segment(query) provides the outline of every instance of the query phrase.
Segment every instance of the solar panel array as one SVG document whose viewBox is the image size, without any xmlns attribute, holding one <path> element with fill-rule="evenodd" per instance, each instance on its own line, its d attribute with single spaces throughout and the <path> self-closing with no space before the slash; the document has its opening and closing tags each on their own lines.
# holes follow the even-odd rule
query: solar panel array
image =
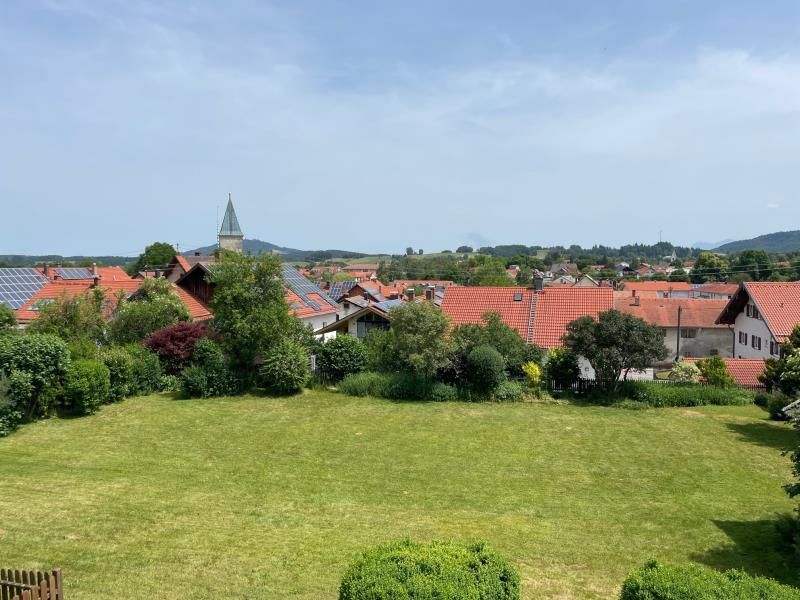
<svg viewBox="0 0 800 600">
<path fill-rule="evenodd" d="M 329 289 L 328 295 L 334 299 L 339 298 L 355 286 L 359 282 L 353 281 L 345 281 L 343 282 L 332 282 Z"/>
<path fill-rule="evenodd" d="M 93 277 L 92 273 L 87 268 L 66 268 L 60 267 L 55 269 L 55 271 L 63 280 L 73 280 L 92 279 Z"/>
<path fill-rule="evenodd" d="M 405 305 L 402 300 L 397 299 L 395 300 L 389 300 L 381 302 L 375 303 L 373 306 L 384 312 L 388 312 L 394 308 Z"/>
<path fill-rule="evenodd" d="M 30 268 L 0 268 L 0 303 L 5 304 L 15 310 L 20 308 L 46 284 L 46 280 L 43 275 L 34 269 Z"/>
<path fill-rule="evenodd" d="M 314 294 L 319 296 L 325 302 L 335 308 L 339 307 L 337 303 L 318 287 L 302 275 L 293 267 L 289 265 L 283 265 L 283 280 L 286 285 L 309 306 L 315 310 L 319 310 L 321 307 L 319 303 L 309 298 L 309 294 Z"/>
</svg>

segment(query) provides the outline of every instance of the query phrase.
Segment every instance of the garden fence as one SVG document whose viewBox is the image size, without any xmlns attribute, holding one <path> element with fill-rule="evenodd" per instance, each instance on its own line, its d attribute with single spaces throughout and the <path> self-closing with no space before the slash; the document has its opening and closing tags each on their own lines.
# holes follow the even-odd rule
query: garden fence
<svg viewBox="0 0 800 600">
<path fill-rule="evenodd" d="M 0 569 L 0 600 L 64 600 L 62 572 L 59 568 L 50 572 L 32 571 L 5 569 Z"/>
</svg>

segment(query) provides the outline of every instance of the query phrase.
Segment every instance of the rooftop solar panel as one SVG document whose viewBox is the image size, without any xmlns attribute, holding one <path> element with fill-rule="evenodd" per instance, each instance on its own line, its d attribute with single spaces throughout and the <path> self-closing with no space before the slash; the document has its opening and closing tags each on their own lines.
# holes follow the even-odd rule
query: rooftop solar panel
<svg viewBox="0 0 800 600">
<path fill-rule="evenodd" d="M 387 312 L 395 308 L 404 305 L 404 301 L 397 299 L 399 300 L 389 300 L 380 302 L 373 305 L 383 312 Z"/>
<path fill-rule="evenodd" d="M 56 273 L 64 279 L 67 280 L 71 280 L 92 279 L 93 277 L 92 273 L 87 268 L 68 268 L 60 267 L 55 269 Z"/>
<path fill-rule="evenodd" d="M 15 310 L 20 308 L 46 284 L 46 278 L 33 268 L 0 268 L 0 303 L 5 304 Z"/>
<path fill-rule="evenodd" d="M 285 284 L 308 306 L 318 311 L 321 307 L 320 304 L 307 296 L 311 294 L 317 295 L 326 303 L 333 307 L 338 308 L 337 303 L 318 287 L 302 275 L 293 267 L 289 265 L 283 265 L 283 279 Z"/>
</svg>

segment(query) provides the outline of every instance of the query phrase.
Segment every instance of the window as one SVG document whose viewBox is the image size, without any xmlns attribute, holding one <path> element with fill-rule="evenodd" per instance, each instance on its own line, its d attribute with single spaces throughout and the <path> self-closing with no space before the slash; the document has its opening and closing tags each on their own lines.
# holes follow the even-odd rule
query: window
<svg viewBox="0 0 800 600">
<path fill-rule="evenodd" d="M 681 328 L 681 339 L 693 339 L 697 337 L 698 330 L 693 328 Z"/>
<path fill-rule="evenodd" d="M 747 317 L 752 317 L 750 318 L 758 319 L 760 318 L 760 314 L 758 310 L 755 306 L 748 303 L 746 307 L 746 313 Z"/>
<path fill-rule="evenodd" d="M 757 336 L 751 336 L 751 347 L 754 349 L 761 350 L 762 345 L 761 340 L 761 338 Z"/>
<path fill-rule="evenodd" d="M 751 317 L 752 314 L 751 309 L 752 308 L 750 304 L 747 304 L 746 307 L 746 315 L 747 317 Z"/>
<path fill-rule="evenodd" d="M 739 332 L 739 343 L 746 346 L 748 343 L 748 334 L 744 332 Z"/>
<path fill-rule="evenodd" d="M 780 345 L 772 339 L 770 342 L 770 354 L 776 356 L 780 355 Z"/>
</svg>

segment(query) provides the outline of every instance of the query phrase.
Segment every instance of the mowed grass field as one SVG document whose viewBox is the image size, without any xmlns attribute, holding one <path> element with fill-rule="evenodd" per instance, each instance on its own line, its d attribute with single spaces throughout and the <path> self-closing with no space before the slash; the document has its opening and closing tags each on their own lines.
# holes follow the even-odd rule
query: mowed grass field
<svg viewBox="0 0 800 600">
<path fill-rule="evenodd" d="M 757 406 L 634 411 L 574 405 L 430 403 L 399 403 L 309 391 L 300 397 L 176 400 L 163 396 L 129 399 L 88 418 L 52 420 L 30 425 L 0 442 L 0 564 L 28 568 L 64 567 L 68 598 L 335 599 L 343 570 L 362 548 L 397 538 L 486 540 L 520 567 L 524 598 L 614 598 L 627 572 L 650 557 L 673 563 L 695 562 L 717 568 L 738 567 L 794 584 L 797 570 L 775 551 L 774 514 L 793 508 L 780 487 L 790 479 L 789 463 L 780 450 L 798 443 L 791 427 L 769 421 Z"/>
</svg>

